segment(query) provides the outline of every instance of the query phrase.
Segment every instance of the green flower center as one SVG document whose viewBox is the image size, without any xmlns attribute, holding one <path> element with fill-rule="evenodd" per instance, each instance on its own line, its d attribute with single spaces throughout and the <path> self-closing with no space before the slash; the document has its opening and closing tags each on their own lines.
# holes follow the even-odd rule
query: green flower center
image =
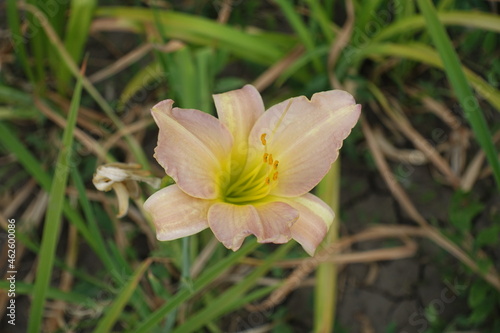
<svg viewBox="0 0 500 333">
<path fill-rule="evenodd" d="M 268 195 L 271 190 L 276 184 L 278 180 L 278 171 L 279 161 L 273 158 L 273 154 L 267 152 L 266 132 L 261 135 L 261 141 L 264 148 L 264 152 L 260 161 L 253 161 L 254 166 L 250 168 L 245 168 L 238 178 L 228 185 L 227 189 L 225 192 L 225 201 L 229 203 L 238 204 L 244 204 L 262 199 Z"/>
<path fill-rule="evenodd" d="M 262 133 L 260 137 L 261 142 L 264 148 L 262 158 L 250 161 L 246 161 L 247 164 L 239 176 L 235 177 L 231 175 L 229 184 L 225 192 L 224 201 L 230 203 L 242 205 L 257 201 L 267 196 L 276 185 L 278 181 L 278 167 L 280 162 L 274 157 L 272 152 L 268 151 L 267 140 L 274 140 L 276 132 L 286 115 L 293 101 L 290 100 L 275 125 L 268 138 L 266 133 Z"/>
</svg>

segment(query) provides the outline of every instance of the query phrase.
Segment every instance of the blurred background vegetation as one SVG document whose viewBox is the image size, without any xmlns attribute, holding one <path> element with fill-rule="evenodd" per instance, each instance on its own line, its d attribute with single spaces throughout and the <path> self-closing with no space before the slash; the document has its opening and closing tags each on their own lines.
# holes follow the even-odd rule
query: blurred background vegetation
<svg viewBox="0 0 500 333">
<path fill-rule="evenodd" d="M 500 239 L 500 167 L 497 149 L 500 136 L 500 2 L 477 0 L 308 0 L 120 1 L 72 0 L 0 1 L 0 219 L 1 233 L 0 330 L 4 332 L 408 332 L 500 332 Z M 363 107 L 363 117 L 342 148 L 342 159 L 315 191 L 337 210 L 337 219 L 319 254 L 311 260 L 295 243 L 279 246 L 257 244 L 249 238 L 242 249 L 233 254 L 215 241 L 209 230 L 188 239 L 159 243 L 141 204 L 155 190 L 144 184 L 141 196 L 131 202 L 127 216 L 118 220 L 115 194 L 96 191 L 91 179 L 98 165 L 113 162 L 138 163 L 158 178 L 166 175 L 152 157 L 158 131 L 148 111 L 155 102 L 171 97 L 180 108 L 195 108 L 214 114 L 211 94 L 239 88 L 250 82 L 262 92 L 266 107 L 289 97 L 333 89 L 347 89 Z M 9 263 L 16 268 L 16 326 L 10 325 L 7 316 Z M 9 219 L 16 220 L 15 262 L 9 262 L 7 236 Z"/>
</svg>

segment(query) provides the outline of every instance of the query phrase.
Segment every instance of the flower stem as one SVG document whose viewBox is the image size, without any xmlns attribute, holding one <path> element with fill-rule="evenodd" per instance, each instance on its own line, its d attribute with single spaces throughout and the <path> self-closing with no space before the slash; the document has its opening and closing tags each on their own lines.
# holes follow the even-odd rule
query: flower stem
<svg viewBox="0 0 500 333">
<path fill-rule="evenodd" d="M 319 333 L 333 332 L 334 322 L 336 312 L 337 284 L 337 267 L 335 263 L 330 263 L 326 262 L 319 265 L 316 274 L 315 297 L 315 303 L 314 332 Z M 325 177 L 318 185 L 316 194 L 332 208 L 336 216 L 324 241 L 318 250 L 318 253 L 324 247 L 337 241 L 338 237 L 340 215 L 339 210 L 340 174 L 340 156 Z"/>
</svg>

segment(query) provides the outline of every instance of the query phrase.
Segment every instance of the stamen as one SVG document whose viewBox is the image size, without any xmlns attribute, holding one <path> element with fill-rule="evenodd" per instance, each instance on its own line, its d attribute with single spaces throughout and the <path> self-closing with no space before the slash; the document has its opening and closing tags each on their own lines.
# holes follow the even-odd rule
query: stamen
<svg viewBox="0 0 500 333">
<path fill-rule="evenodd" d="M 280 162 L 274 159 L 272 153 L 273 147 L 267 147 L 267 139 L 273 140 L 279 127 L 283 124 L 284 119 L 291 107 L 293 100 L 290 100 L 283 111 L 271 132 L 269 133 L 261 133 L 260 138 L 261 142 L 264 147 L 261 151 L 263 164 L 258 162 L 258 159 L 253 161 L 245 167 L 244 171 L 235 180 L 232 179 L 224 193 L 224 200 L 231 203 L 240 204 L 244 204 L 258 200 L 267 196 L 277 184 L 279 176 L 278 169 Z M 266 135 L 270 133 L 270 138 Z M 279 155 L 279 152 L 273 152 Z"/>
<path fill-rule="evenodd" d="M 240 192 L 236 189 L 241 188 L 246 188 L 248 184 L 252 184 L 255 180 L 257 176 L 258 177 L 256 181 L 257 183 L 261 180 L 260 175 L 259 175 L 262 169 L 262 164 L 257 164 L 254 169 L 248 172 L 242 177 L 241 177 L 233 183 L 230 186 L 227 190 L 226 193 L 231 193 Z M 267 163 L 267 158 L 268 157 L 264 156 L 265 160 L 264 159 L 264 163 Z"/>
<path fill-rule="evenodd" d="M 267 142 L 266 139 L 266 135 L 268 134 L 264 133 L 262 133 L 260 138 L 263 145 L 265 146 Z"/>
</svg>

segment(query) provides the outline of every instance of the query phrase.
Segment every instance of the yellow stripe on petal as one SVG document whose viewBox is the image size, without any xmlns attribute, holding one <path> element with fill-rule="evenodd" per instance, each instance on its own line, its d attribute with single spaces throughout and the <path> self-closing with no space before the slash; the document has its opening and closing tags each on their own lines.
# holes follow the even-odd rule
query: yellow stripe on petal
<svg viewBox="0 0 500 333">
<path fill-rule="evenodd" d="M 291 232 L 292 238 L 296 240 L 304 249 L 309 255 L 313 256 L 317 248 L 327 234 L 328 230 L 332 223 L 335 215 L 329 206 L 317 197 L 309 193 L 308 193 L 299 197 L 291 198 L 276 198 L 276 200 L 284 201 L 299 212 L 299 218 L 291 228 Z"/>
</svg>

